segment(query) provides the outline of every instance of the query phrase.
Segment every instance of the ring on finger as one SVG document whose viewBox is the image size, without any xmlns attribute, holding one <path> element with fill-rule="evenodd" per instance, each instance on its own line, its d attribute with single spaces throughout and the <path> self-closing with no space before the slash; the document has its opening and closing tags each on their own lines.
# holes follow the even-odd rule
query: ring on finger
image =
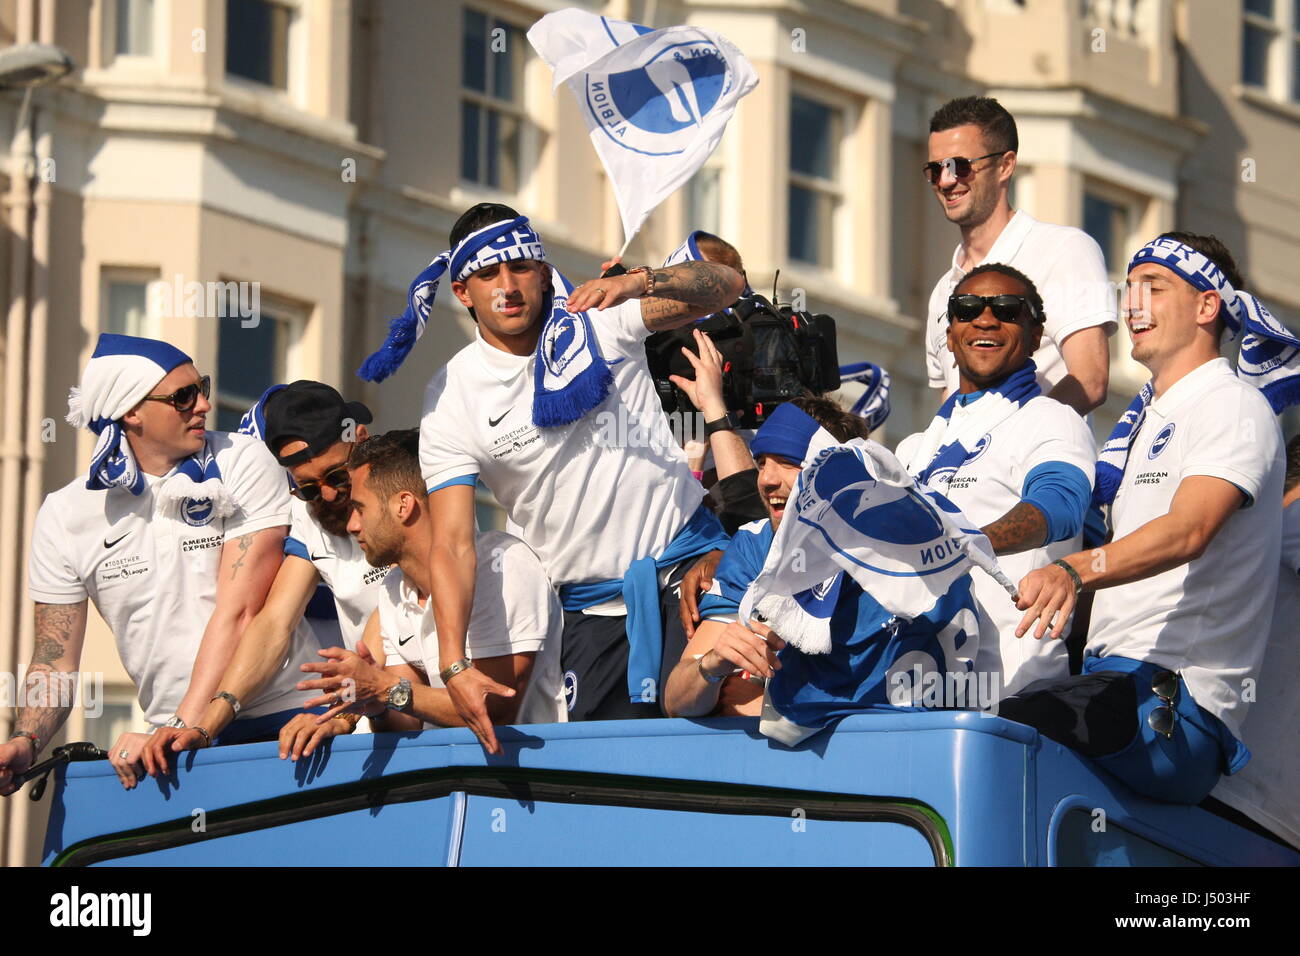
<svg viewBox="0 0 1300 956">
<path fill-rule="evenodd" d="M 118 753 L 119 758 L 123 760 L 128 760 L 130 756 L 129 751 L 125 749 L 121 749 Z"/>
</svg>

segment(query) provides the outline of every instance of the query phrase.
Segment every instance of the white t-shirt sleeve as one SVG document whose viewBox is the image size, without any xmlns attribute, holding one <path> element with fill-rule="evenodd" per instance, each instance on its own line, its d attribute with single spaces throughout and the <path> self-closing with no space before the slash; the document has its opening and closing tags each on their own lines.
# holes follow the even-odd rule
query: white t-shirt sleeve
<svg viewBox="0 0 1300 956">
<path fill-rule="evenodd" d="M 900 441 L 895 451 L 895 456 L 902 464 L 907 469 L 909 461 L 924 433 L 922 432 L 916 432 Z"/>
<path fill-rule="evenodd" d="M 445 365 L 430 381 L 426 389 L 420 428 L 419 449 L 420 467 L 428 490 L 455 480 L 478 476 L 480 469 L 478 462 L 462 439 L 467 418 L 458 397 L 448 386 L 448 370 Z"/>
<path fill-rule="evenodd" d="M 1080 230 L 1071 229 L 1059 243 L 1056 257 L 1043 277 L 1036 284 L 1043 299 L 1046 316 L 1044 332 L 1059 347 L 1071 334 L 1086 328 L 1103 325 L 1106 336 L 1113 335 L 1117 328 L 1117 300 L 1109 280 L 1102 251 L 1094 239 Z"/>
<path fill-rule="evenodd" d="M 926 364 L 928 383 L 931 388 L 946 389 L 947 380 L 944 362 L 952 362 L 951 354 L 946 348 L 946 328 L 942 318 L 946 308 L 947 289 L 949 280 L 946 272 L 933 289 L 930 297 L 924 332 L 926 351 Z"/>
<path fill-rule="evenodd" d="M 1035 409 L 1034 421 L 1037 427 L 1027 447 L 1023 464 L 1023 473 L 1026 477 L 1035 467 L 1050 462 L 1060 462 L 1078 467 L 1092 482 L 1097 457 L 1095 441 L 1083 418 L 1070 407 L 1051 399 L 1034 403 L 1042 408 Z"/>
<path fill-rule="evenodd" d="M 1279 451 L 1276 439 L 1277 430 L 1268 402 L 1257 392 L 1244 388 L 1236 390 L 1237 400 L 1224 393 L 1222 401 L 1199 405 L 1196 417 L 1175 422 L 1175 427 L 1187 427 L 1187 432 L 1182 438 L 1182 448 L 1186 449 L 1180 479 L 1195 476 L 1217 477 L 1236 486 L 1250 498 L 1242 507 L 1253 504 L 1267 479 Z"/>
<path fill-rule="evenodd" d="M 270 527 L 287 526 L 291 523 L 290 512 L 291 497 L 284 471 L 261 441 L 249 440 L 237 444 L 233 451 L 229 474 L 223 474 L 223 481 L 237 506 L 235 513 L 225 520 L 223 533 L 226 541 Z"/>
<path fill-rule="evenodd" d="M 65 543 L 69 540 L 59 518 L 57 506 L 47 498 L 39 510 L 35 521 L 29 565 L 29 593 L 33 601 L 50 604 L 75 604 L 87 598 L 88 594 L 84 583 L 64 550 Z"/>
<path fill-rule="evenodd" d="M 595 310 L 588 313 L 606 358 L 612 354 L 635 357 L 644 355 L 644 342 L 650 333 L 642 319 L 641 299 L 631 299 L 611 309 Z"/>
<path fill-rule="evenodd" d="M 473 660 L 541 651 L 550 629 L 554 599 L 550 583 L 536 554 L 521 541 L 498 532 L 483 534 L 483 542 L 479 550 L 475 600 L 467 638 L 467 652 Z"/>
</svg>

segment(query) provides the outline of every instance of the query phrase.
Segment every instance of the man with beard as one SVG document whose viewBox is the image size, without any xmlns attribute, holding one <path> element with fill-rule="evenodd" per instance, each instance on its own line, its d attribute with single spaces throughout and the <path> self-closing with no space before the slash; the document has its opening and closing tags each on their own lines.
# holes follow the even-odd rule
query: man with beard
<svg viewBox="0 0 1300 956">
<path fill-rule="evenodd" d="M 249 623 L 248 636 L 224 673 L 219 693 L 212 699 L 197 726 L 154 735 L 148 747 L 157 769 L 166 769 L 168 753 L 206 746 L 207 740 L 200 728 L 213 738 L 235 719 L 243 703 L 282 665 L 289 640 L 322 580 L 333 593 L 342 644 L 348 650 L 356 649 L 376 603 L 387 568 L 373 568 L 347 530 L 351 506 L 347 462 L 353 446 L 367 438 L 372 415 L 363 403 L 346 401 L 334 388 L 319 382 L 303 380 L 271 387 L 241 423 L 241 431 L 260 437 L 289 476 L 292 494 L 290 531 L 284 545 L 285 557 L 261 612 Z M 297 714 L 283 729 L 316 728 L 313 714 Z"/>
<path fill-rule="evenodd" d="M 1018 136 L 1014 118 L 994 98 L 965 96 L 946 103 L 930 118 L 927 162 L 922 170 L 948 220 L 959 226 L 962 240 L 954 251 L 950 269 L 941 276 L 930 295 L 926 328 L 927 363 L 930 387 L 943 389 L 945 398 L 959 389 L 959 374 L 947 342 L 946 304 L 957 283 L 974 267 L 984 262 L 1005 262 L 1027 275 L 1041 291 L 1048 317 L 1034 360 L 1043 393 L 1085 414 L 1105 401 L 1109 370 L 1107 337 L 1116 331 L 1116 304 L 1098 243 L 1079 229 L 1040 222 L 1010 206 L 1010 182 L 1017 165 Z"/>
<path fill-rule="evenodd" d="M 431 595 L 434 578 L 427 562 L 434 522 L 420 467 L 418 429 L 393 431 L 358 443 L 351 454 L 352 514 L 348 527 L 370 564 L 389 569 L 362 643 L 355 652 L 335 648 L 322 652 L 328 661 L 303 665 L 302 669 L 321 675 L 298 686 L 322 693 L 307 704 L 332 707 L 323 717 L 304 717 L 316 728 L 287 726 L 281 737 L 281 757 L 309 756 L 321 740 L 347 731 L 341 721 L 367 714 L 376 730 L 417 730 L 424 726 L 464 726 L 444 683 L 466 666 L 458 662 L 442 663 Z M 567 718 L 558 667 L 563 614 L 537 555 L 518 539 L 501 531 L 477 534 L 474 601 L 467 628 L 465 650 L 475 666 L 503 688 L 487 702 L 492 724 L 563 722 Z"/>
</svg>

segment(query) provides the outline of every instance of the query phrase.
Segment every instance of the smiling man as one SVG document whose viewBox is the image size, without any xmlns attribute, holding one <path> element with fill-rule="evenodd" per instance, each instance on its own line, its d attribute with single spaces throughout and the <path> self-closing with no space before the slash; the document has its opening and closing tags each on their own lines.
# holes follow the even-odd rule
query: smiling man
<svg viewBox="0 0 1300 956">
<path fill-rule="evenodd" d="M 977 266 L 961 280 L 947 304 L 947 341 L 959 372 L 958 390 L 947 399 L 928 428 L 901 441 L 896 453 L 911 475 L 947 496 L 989 539 L 1007 575 L 1015 581 L 1032 569 L 1078 549 L 1084 516 L 1091 496 L 1096 447 L 1084 420 L 1068 407 L 1041 393 L 1032 356 L 1038 349 L 1046 319 L 1043 303 L 1033 282 L 1013 267 L 995 262 Z M 1003 588 L 987 574 L 972 578 L 981 622 L 979 672 L 1000 674 L 1001 687 L 1009 693 L 1041 678 L 1068 676 L 1068 656 L 1064 642 L 1018 641 L 1015 630 L 1022 616 Z"/>
<path fill-rule="evenodd" d="M 668 679 L 664 707 L 671 716 L 755 716 L 763 709 L 764 678 L 785 682 L 779 693 L 809 715 L 904 707 L 894 666 L 901 658 L 931 658 L 944 671 L 965 669 L 954 657 L 963 650 L 954 623 L 970 612 L 969 586 L 960 582 L 909 622 L 896 618 L 846 573 L 829 588 L 831 653 L 807 654 L 787 645 L 761 623 L 739 624 L 739 611 L 747 589 L 764 568 L 799 475 L 821 448 L 868 437 L 866 420 L 823 398 L 798 398 L 780 406 L 757 431 L 751 447 L 759 470 L 758 486 L 770 518 L 750 523 L 738 530 L 717 568 L 711 589 L 699 602 L 700 624 Z M 957 649 L 950 658 L 936 636 L 947 629 Z"/>
<path fill-rule="evenodd" d="M 946 306 L 953 289 L 966 273 L 983 262 L 1005 262 L 1025 273 L 1039 287 L 1049 317 L 1033 354 L 1042 391 L 1084 414 L 1105 401 L 1109 371 L 1107 337 L 1116 331 L 1115 305 L 1102 253 L 1096 242 L 1079 229 L 1036 221 L 1023 211 L 1010 208 L 1010 184 L 1017 165 L 1018 135 L 1014 118 L 994 98 L 966 97 L 947 102 L 931 117 L 928 156 L 923 173 L 946 217 L 960 228 L 961 240 L 953 254 L 950 270 L 940 277 L 930 296 L 926 331 L 927 362 L 930 386 L 943 390 L 945 398 L 958 389 L 959 375 L 948 341 Z"/>
<path fill-rule="evenodd" d="M 128 336 L 102 334 L 79 384 L 69 395 L 69 421 L 99 436 L 88 474 L 48 496 L 37 515 L 29 570 L 31 596 L 36 603 L 36 643 L 26 681 L 49 686 L 78 671 L 90 600 L 112 630 L 125 669 L 135 683 L 149 728 L 192 726 L 207 705 L 248 624 L 262 606 L 281 561 L 290 498 L 282 471 L 262 444 L 247 436 L 206 431 L 209 384 L 186 355 L 165 342 Z M 14 738 L 0 748 L 0 792 L 8 791 L 10 775 L 26 769 L 67 718 L 71 701 L 49 700 L 43 705 L 20 708 Z M 269 716 L 283 724 L 306 698 L 287 669 L 244 703 L 243 721 Z M 127 731 L 108 755 L 125 788 L 133 787 L 142 772 L 141 755 L 149 736 Z"/>
<path fill-rule="evenodd" d="M 1268 640 L 1281 546 L 1281 509 L 1285 466 L 1275 411 L 1296 400 L 1296 342 L 1248 292 L 1229 252 L 1215 237 L 1168 232 L 1141 249 L 1129 264 L 1126 319 L 1133 343 L 1132 353 L 1153 375 L 1104 446 L 1097 469 L 1097 501 L 1110 506 L 1113 540 L 1102 548 L 1072 554 L 1027 574 L 1018 585 L 1023 619 L 1017 634 L 1060 637 L 1080 592 L 1097 589 L 1081 676 L 1032 684 L 1000 704 L 1000 713 L 1092 757 L 1139 792 L 1161 799 L 1194 804 L 1207 794 L 1222 774 L 1235 774 L 1251 757 L 1241 733 Z M 1244 335 L 1238 376 L 1219 352 L 1225 330 Z"/>
<path fill-rule="evenodd" d="M 448 667 L 466 662 L 464 642 L 475 581 L 475 485 L 482 479 L 539 557 L 560 594 L 565 613 L 562 655 L 570 720 L 660 716 L 663 672 L 685 643 L 673 590 L 693 560 L 727 540 L 669 429 L 647 365 L 643 340 L 654 331 L 675 328 L 723 308 L 740 296 L 745 280 L 722 263 L 692 261 L 588 281 L 575 289 L 549 262 L 540 237 L 525 217 L 500 204 L 483 203 L 465 212 L 451 230 L 450 247 L 412 282 L 407 312 L 395 322 L 385 345 L 361 367 L 361 377 L 379 380 L 396 370 L 423 328 L 439 282 L 449 276 L 453 293 L 477 321 L 477 337 L 433 377 L 426 391 L 419 449 L 432 513 L 432 603 L 443 660 Z M 470 666 L 444 677 L 458 711 L 491 753 L 498 750 L 484 700 L 503 686 Z M 626 422 L 626 444 L 605 442 L 598 421 Z"/>
</svg>

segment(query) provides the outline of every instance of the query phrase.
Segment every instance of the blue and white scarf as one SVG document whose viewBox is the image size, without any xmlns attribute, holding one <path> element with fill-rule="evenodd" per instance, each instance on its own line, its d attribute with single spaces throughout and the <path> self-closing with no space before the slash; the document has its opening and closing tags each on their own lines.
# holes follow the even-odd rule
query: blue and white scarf
<svg viewBox="0 0 1300 956">
<path fill-rule="evenodd" d="M 892 381 L 887 370 L 870 362 L 859 362 L 846 365 L 840 367 L 841 383 L 858 382 L 863 384 L 865 389 L 849 410 L 867 421 L 869 429 L 873 431 L 883 425 L 891 410 L 889 395 Z"/>
<path fill-rule="evenodd" d="M 101 335 L 79 385 L 69 390 L 67 422 L 76 428 L 87 428 L 98 436 L 88 472 L 86 488 L 94 491 L 121 488 L 138 497 L 148 485 L 124 434 L 120 419 L 139 404 L 171 370 L 192 361 L 189 356 L 164 341 L 107 333 Z M 181 461 L 154 491 L 162 511 L 169 514 L 198 503 L 210 503 L 214 517 L 224 517 L 235 509 L 222 484 L 220 471 L 210 450 L 206 446 L 201 453 Z"/>
<path fill-rule="evenodd" d="M 552 290 L 543 308 L 546 315 L 537 346 L 533 411 L 533 423 L 540 427 L 554 427 L 574 423 L 604 401 L 613 382 L 587 313 L 569 314 L 563 307 L 574 286 L 552 267 Z M 543 243 L 524 216 L 492 224 L 465 237 L 454 249 L 441 252 L 413 281 L 408 290 L 408 304 L 402 315 L 392 321 L 384 344 L 364 361 L 357 374 L 366 381 L 381 382 L 396 371 L 424 332 L 441 279 L 449 271 L 453 281 L 462 281 L 488 266 L 519 260 L 546 261 Z"/>
<path fill-rule="evenodd" d="M 941 491 L 966 461 L 979 456 L 991 431 L 1042 392 L 1036 378 L 1036 364 L 1029 359 L 1021 368 L 1000 383 L 989 388 L 975 401 L 951 440 L 944 442 L 952 414 L 963 394 L 956 391 L 944 402 L 912 453 L 906 469 L 921 483 Z"/>
<path fill-rule="evenodd" d="M 746 622 L 756 610 L 783 639 L 806 654 L 825 654 L 831 650 L 830 624 L 844 572 L 848 574 L 890 613 L 909 620 L 927 611 L 973 566 L 980 566 L 1014 595 L 1015 587 L 1000 571 L 987 538 L 945 497 L 918 485 L 892 453 L 874 441 L 857 439 L 841 445 L 804 412 L 787 403 L 775 434 L 767 428 L 778 417 L 776 413 L 760 429 L 753 446 L 756 455 L 774 455 L 804 464 L 761 572 L 751 584 L 739 611 Z"/>
<path fill-rule="evenodd" d="M 1137 252 L 1127 267 L 1129 272 L 1141 264 L 1152 263 L 1168 268 L 1199 291 L 1215 291 L 1223 299 L 1220 312 L 1232 339 L 1244 331 L 1237 367 L 1237 375 L 1257 387 L 1277 414 L 1300 401 L 1300 339 L 1283 327 L 1253 295 L 1233 288 L 1219 266 L 1202 253 L 1173 238 L 1156 238 Z M 1132 445 L 1143 423 L 1154 394 L 1153 384 L 1149 381 L 1131 402 L 1102 447 L 1097 464 L 1093 500 L 1096 505 L 1110 505 L 1118 492 Z"/>
<path fill-rule="evenodd" d="M 663 264 L 664 268 L 690 261 L 704 261 L 705 257 L 698 245 L 698 240 L 701 235 L 710 235 L 702 230 L 695 230 L 690 233 L 685 241 L 666 258 Z M 747 280 L 739 298 L 748 298 L 755 295 Z M 704 321 L 708 315 L 696 321 L 699 322 Z"/>
</svg>

